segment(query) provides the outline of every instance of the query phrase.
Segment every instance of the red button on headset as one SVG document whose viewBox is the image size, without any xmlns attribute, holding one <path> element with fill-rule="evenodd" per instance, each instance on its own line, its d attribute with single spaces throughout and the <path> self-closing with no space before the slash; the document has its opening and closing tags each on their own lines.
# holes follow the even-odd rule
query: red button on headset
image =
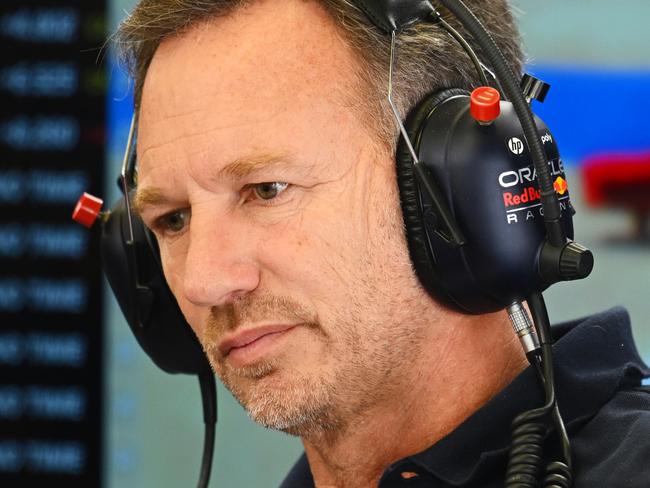
<svg viewBox="0 0 650 488">
<path fill-rule="evenodd" d="M 475 120 L 482 124 L 488 124 L 497 119 L 500 114 L 500 94 L 495 88 L 483 86 L 475 89 L 472 91 L 470 99 L 470 113 Z"/>
<path fill-rule="evenodd" d="M 103 204 L 103 200 L 87 193 L 83 193 L 76 205 L 72 215 L 73 220 L 89 228 L 94 224 L 101 210 Z"/>
</svg>

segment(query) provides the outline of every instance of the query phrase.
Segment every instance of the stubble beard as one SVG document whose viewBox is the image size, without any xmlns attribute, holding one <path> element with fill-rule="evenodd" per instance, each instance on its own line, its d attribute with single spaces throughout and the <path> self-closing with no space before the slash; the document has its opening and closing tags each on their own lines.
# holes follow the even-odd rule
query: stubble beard
<svg viewBox="0 0 650 488">
<path fill-rule="evenodd" d="M 338 429 L 339 424 L 334 413 L 334 402 L 332 398 L 333 385 L 317 378 L 309 378 L 293 370 L 282 370 L 270 363 L 258 365 L 244 372 L 227 368 L 221 377 L 223 382 L 246 411 L 253 421 L 265 427 L 301 437 L 309 437 Z"/>
<path fill-rule="evenodd" d="M 402 333 L 387 336 L 374 337 L 373 330 L 377 330 L 382 325 L 366 323 L 363 329 L 357 329 L 362 318 L 353 312 L 351 315 L 337 317 L 334 334 L 339 339 L 339 348 L 330 347 L 328 338 L 324 337 L 327 362 L 321 366 L 316 374 L 307 375 L 296 369 L 287 366 L 282 355 L 244 367 L 234 368 L 225 359 L 213 354 L 208 354 L 213 369 L 253 421 L 265 427 L 306 439 L 326 439 L 329 443 L 344 435 L 348 428 L 370 408 L 382 402 L 399 397 L 398 391 L 404 384 L 404 376 L 400 375 L 401 367 L 408 362 L 404 356 L 405 350 L 414 353 L 418 349 L 416 339 L 412 334 Z M 310 327 L 315 334 L 323 336 L 320 326 L 312 323 Z"/>
<path fill-rule="evenodd" d="M 206 333 L 201 341 L 213 370 L 253 420 L 264 427 L 303 437 L 338 429 L 339 424 L 334 413 L 332 392 L 336 388 L 331 378 L 324 378 L 319 375 L 309 376 L 294 368 L 285 367 L 282 355 L 241 367 L 233 367 L 216 348 L 212 337 L 217 338 L 220 331 L 236 328 L 239 323 L 266 316 L 305 319 L 306 323 L 297 326 L 310 329 L 313 334 L 319 337 L 327 344 L 328 340 L 317 321 L 306 321 L 309 316 L 302 307 L 285 298 L 268 296 L 257 298 L 247 298 L 241 303 L 223 313 L 214 311 L 205 329 L 213 333 Z"/>
</svg>

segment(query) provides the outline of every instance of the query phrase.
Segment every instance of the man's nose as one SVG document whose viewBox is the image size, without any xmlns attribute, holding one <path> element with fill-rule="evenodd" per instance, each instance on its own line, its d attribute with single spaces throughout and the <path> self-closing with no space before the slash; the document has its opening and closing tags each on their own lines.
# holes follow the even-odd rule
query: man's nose
<svg viewBox="0 0 650 488">
<path fill-rule="evenodd" d="M 260 272 L 253 252 L 255 248 L 250 231 L 243 225 L 239 225 L 231 219 L 222 218 L 216 219 L 208 215 L 194 214 L 189 227 L 189 243 L 185 261 L 183 281 L 183 292 L 186 299 L 195 305 L 202 306 L 218 306 L 226 304 L 256 289 L 259 284 Z"/>
</svg>

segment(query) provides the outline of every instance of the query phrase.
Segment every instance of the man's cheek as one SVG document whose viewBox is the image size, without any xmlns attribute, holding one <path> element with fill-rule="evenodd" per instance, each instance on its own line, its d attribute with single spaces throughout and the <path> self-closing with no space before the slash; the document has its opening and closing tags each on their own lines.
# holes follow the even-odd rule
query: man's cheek
<svg viewBox="0 0 650 488">
<path fill-rule="evenodd" d="M 309 261 L 305 263 L 304 268 L 307 274 L 313 278 L 317 277 L 314 283 L 318 288 L 318 294 L 326 296 L 328 301 L 345 299 L 349 294 L 351 286 L 357 281 L 359 274 L 358 266 L 363 264 L 365 258 L 359 251 L 359 243 L 342 233 L 318 235 L 311 239 L 313 246 L 308 257 Z"/>
<path fill-rule="evenodd" d="M 170 244 L 168 241 L 162 241 L 158 239 L 158 243 L 163 273 L 168 284 L 173 290 L 176 296 L 175 290 L 178 290 L 183 281 L 182 280 L 184 269 L 185 259 L 187 255 L 187 251 L 180 246 L 178 242 Z"/>
</svg>

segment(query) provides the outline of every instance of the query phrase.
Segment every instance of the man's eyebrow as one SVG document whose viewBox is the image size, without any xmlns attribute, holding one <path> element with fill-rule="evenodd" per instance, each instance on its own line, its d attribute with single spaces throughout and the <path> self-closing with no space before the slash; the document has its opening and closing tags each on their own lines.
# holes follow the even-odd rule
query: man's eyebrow
<svg viewBox="0 0 650 488">
<path fill-rule="evenodd" d="M 217 171 L 213 179 L 219 180 L 224 179 L 241 179 L 268 168 L 292 167 L 296 164 L 289 154 L 257 154 L 236 159 Z M 137 213 L 141 214 L 146 207 L 151 206 L 156 206 L 169 203 L 170 199 L 165 196 L 163 191 L 156 187 L 147 187 L 142 189 L 138 188 L 133 199 L 133 206 Z"/>
<path fill-rule="evenodd" d="M 265 169 L 287 167 L 294 165 L 295 163 L 292 157 L 287 154 L 254 154 L 256 155 L 247 156 L 234 160 L 219 170 L 215 175 L 215 179 L 219 180 L 224 179 L 241 179 L 256 173 Z"/>
<path fill-rule="evenodd" d="M 142 214 L 143 210 L 148 206 L 154 206 L 163 204 L 169 201 L 160 189 L 153 187 L 148 188 L 138 189 L 137 188 L 135 196 L 133 199 L 133 206 L 138 214 Z"/>
</svg>

